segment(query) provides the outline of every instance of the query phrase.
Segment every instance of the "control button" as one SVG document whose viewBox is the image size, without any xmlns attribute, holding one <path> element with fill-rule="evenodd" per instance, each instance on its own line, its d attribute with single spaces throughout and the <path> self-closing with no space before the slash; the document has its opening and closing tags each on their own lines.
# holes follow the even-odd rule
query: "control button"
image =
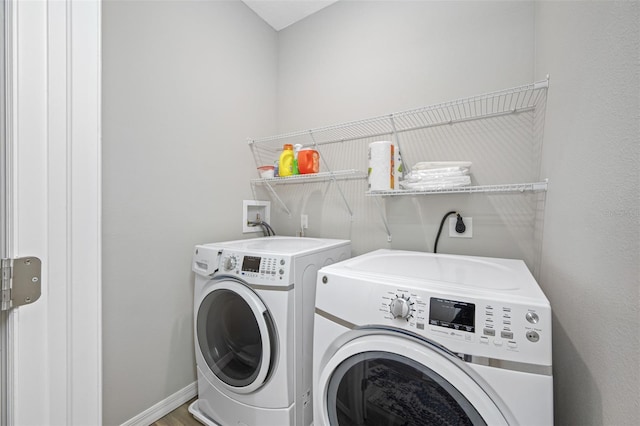
<svg viewBox="0 0 640 426">
<path fill-rule="evenodd" d="M 283 259 L 280 260 L 280 265 L 284 265 L 285 264 L 285 260 Z"/>
<path fill-rule="evenodd" d="M 480 339 L 480 343 L 488 344 L 489 342 L 489 338 L 485 336 L 481 336 Z"/>
<path fill-rule="evenodd" d="M 283 275 L 285 273 L 284 269 L 280 269 L 279 272 L 280 275 Z"/>
<path fill-rule="evenodd" d="M 538 323 L 539 319 L 539 316 L 534 312 L 527 312 L 525 316 L 526 320 L 530 323 L 534 324 Z"/>
<path fill-rule="evenodd" d="M 526 338 L 530 341 L 536 343 L 534 342 L 538 342 L 540 338 L 539 334 L 535 331 L 528 331 L 526 334 Z"/>
<path fill-rule="evenodd" d="M 507 342 L 507 346 L 510 348 L 517 348 L 517 342 L 512 340 L 511 340 Z"/>
<path fill-rule="evenodd" d="M 494 345 L 497 346 L 501 346 L 503 345 L 503 341 L 499 339 L 495 339 L 494 341 Z"/>
<path fill-rule="evenodd" d="M 513 332 L 507 331 L 501 331 L 501 337 L 507 339 L 513 339 Z"/>
<path fill-rule="evenodd" d="M 487 336 L 495 336 L 495 330 L 487 328 L 484 328 L 483 330 L 483 334 Z"/>
</svg>

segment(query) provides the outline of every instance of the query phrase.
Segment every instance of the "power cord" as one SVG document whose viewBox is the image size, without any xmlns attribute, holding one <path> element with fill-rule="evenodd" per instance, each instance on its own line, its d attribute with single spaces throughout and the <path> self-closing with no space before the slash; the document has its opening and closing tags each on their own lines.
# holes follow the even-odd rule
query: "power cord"
<svg viewBox="0 0 640 426">
<path fill-rule="evenodd" d="M 453 214 L 457 215 L 456 226 L 455 224 L 455 229 L 457 233 L 464 233 L 466 229 L 466 226 L 463 221 L 462 216 L 458 212 L 454 211 L 448 211 L 444 216 L 441 221 L 439 229 L 435 240 L 434 247 L 434 253 L 437 253 L 437 247 L 440 236 L 445 222 L 448 217 Z"/>
</svg>

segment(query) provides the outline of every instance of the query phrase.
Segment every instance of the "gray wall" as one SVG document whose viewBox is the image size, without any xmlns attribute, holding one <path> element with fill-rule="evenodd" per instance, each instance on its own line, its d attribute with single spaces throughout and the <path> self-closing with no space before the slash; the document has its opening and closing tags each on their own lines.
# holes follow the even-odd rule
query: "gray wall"
<svg viewBox="0 0 640 426">
<path fill-rule="evenodd" d="M 533 77 L 534 24 L 533 19 L 534 6 L 532 2 L 420 1 L 341 1 L 279 32 L 278 113 L 278 131 L 286 132 L 375 116 L 505 88 L 529 82 Z"/>
<path fill-rule="evenodd" d="M 386 2 L 348 1 L 339 2 L 300 22 L 279 32 L 279 63 L 278 130 L 284 132 L 316 127 L 392 113 L 532 82 L 534 67 L 534 4 L 530 2 L 426 2 L 404 1 Z M 291 217 L 283 214 L 277 203 L 272 204 L 272 220 L 278 230 L 292 235 L 299 231 L 300 213 L 309 215 L 308 235 L 352 239 L 355 255 L 379 248 L 389 248 L 433 251 L 436 234 L 443 215 L 452 209 L 473 218 L 474 239 L 452 239 L 444 232 L 437 247 L 443 252 L 523 258 L 533 270 L 536 266 L 536 209 L 539 201 L 534 194 L 388 198 L 378 207 L 375 199 L 364 197 L 366 181 L 341 183 L 354 215 L 350 216 L 334 186 L 325 184 L 285 185 L 278 187 L 278 192 L 291 212 Z M 423 155 L 412 159 L 413 163 L 420 161 L 473 160 L 472 174 L 478 184 L 530 182 L 539 179 L 537 173 L 529 168 L 524 177 L 522 163 L 532 161 L 532 140 L 512 140 L 513 132 L 495 140 L 484 130 L 486 140 L 478 140 L 479 131 L 467 123 L 448 128 L 443 126 L 416 136 L 410 143 L 424 145 Z M 356 147 L 345 143 L 324 155 L 334 170 L 337 158 L 348 168 L 366 169 L 366 143 Z M 380 213 L 387 218 L 392 236 L 389 243 Z M 515 147 L 524 148 L 514 159 Z"/>
<path fill-rule="evenodd" d="M 444 252 L 525 258 L 534 270 L 539 260 L 528 248 L 538 243 L 527 224 L 544 218 L 541 270 L 536 274 L 554 309 L 555 416 L 558 424 L 632 425 L 640 418 L 638 397 L 640 390 L 639 310 L 640 214 L 639 140 L 640 100 L 638 2 L 340 2 L 279 33 L 279 64 L 278 131 L 285 132 L 373 116 L 525 83 L 551 75 L 543 151 L 541 177 L 551 178 L 542 214 L 531 218 L 531 203 L 522 202 L 518 195 L 505 195 L 500 200 L 482 195 L 415 198 L 387 201 L 384 206 L 394 239 L 388 244 L 374 203 L 363 199 L 363 187 L 355 183 L 344 183 L 345 193 L 355 212 L 351 219 L 331 187 L 311 184 L 297 190 L 293 184 L 278 189 L 293 214 L 289 218 L 274 206 L 274 224 L 289 234 L 297 233 L 300 213 L 309 214 L 308 234 L 352 238 L 356 254 L 385 246 L 432 251 L 434 237 L 441 214 L 453 208 L 474 217 L 474 240 L 441 240 L 439 250 Z M 346 150 L 342 154 L 357 164 L 360 153 Z"/>
<path fill-rule="evenodd" d="M 640 53 L 640 2 L 539 2 L 536 9 L 536 75 L 551 73 L 551 80 L 543 155 L 543 171 L 552 183 L 547 199 L 541 281 L 554 309 L 554 355 L 556 418 L 559 424 L 602 425 L 635 425 L 640 418 L 640 331 L 639 290 L 640 284 Z"/>
<path fill-rule="evenodd" d="M 104 1 L 103 6 L 103 297 L 104 424 L 111 425 L 123 423 L 195 381 L 192 316 L 193 278 L 190 269 L 192 247 L 197 243 L 241 238 L 241 200 L 252 198 L 247 178 L 253 170 L 245 140 L 252 134 L 271 134 L 275 129 L 276 63 L 276 33 L 240 1 Z"/>
</svg>

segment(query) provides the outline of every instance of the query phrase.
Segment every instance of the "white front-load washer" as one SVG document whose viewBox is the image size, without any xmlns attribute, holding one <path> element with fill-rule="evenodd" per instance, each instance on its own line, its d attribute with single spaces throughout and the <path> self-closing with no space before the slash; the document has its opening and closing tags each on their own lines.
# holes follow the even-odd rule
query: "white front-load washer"
<svg viewBox="0 0 640 426">
<path fill-rule="evenodd" d="M 269 237 L 199 245 L 194 248 L 192 268 L 195 273 L 194 314 L 196 362 L 198 381 L 198 399 L 188 408 L 197 420 L 208 425 L 282 426 L 311 424 L 313 415 L 311 398 L 313 313 L 317 272 L 322 267 L 349 258 L 351 249 L 350 241 L 310 238 L 282 237 Z"/>
<path fill-rule="evenodd" d="M 551 308 L 547 299 L 524 263 L 517 260 L 386 250 L 379 250 L 320 269 L 318 274 L 314 330 L 314 426 L 402 425 L 553 425 Z"/>
</svg>

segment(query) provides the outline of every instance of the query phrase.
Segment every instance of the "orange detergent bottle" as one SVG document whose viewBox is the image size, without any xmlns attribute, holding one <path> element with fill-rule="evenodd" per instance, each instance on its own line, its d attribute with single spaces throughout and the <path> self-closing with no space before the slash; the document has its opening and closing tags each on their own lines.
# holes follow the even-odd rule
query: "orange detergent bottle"
<svg viewBox="0 0 640 426">
<path fill-rule="evenodd" d="M 311 149 L 301 149 L 298 154 L 298 169 L 300 174 L 310 174 L 319 172 L 319 155 L 318 151 Z"/>
</svg>

